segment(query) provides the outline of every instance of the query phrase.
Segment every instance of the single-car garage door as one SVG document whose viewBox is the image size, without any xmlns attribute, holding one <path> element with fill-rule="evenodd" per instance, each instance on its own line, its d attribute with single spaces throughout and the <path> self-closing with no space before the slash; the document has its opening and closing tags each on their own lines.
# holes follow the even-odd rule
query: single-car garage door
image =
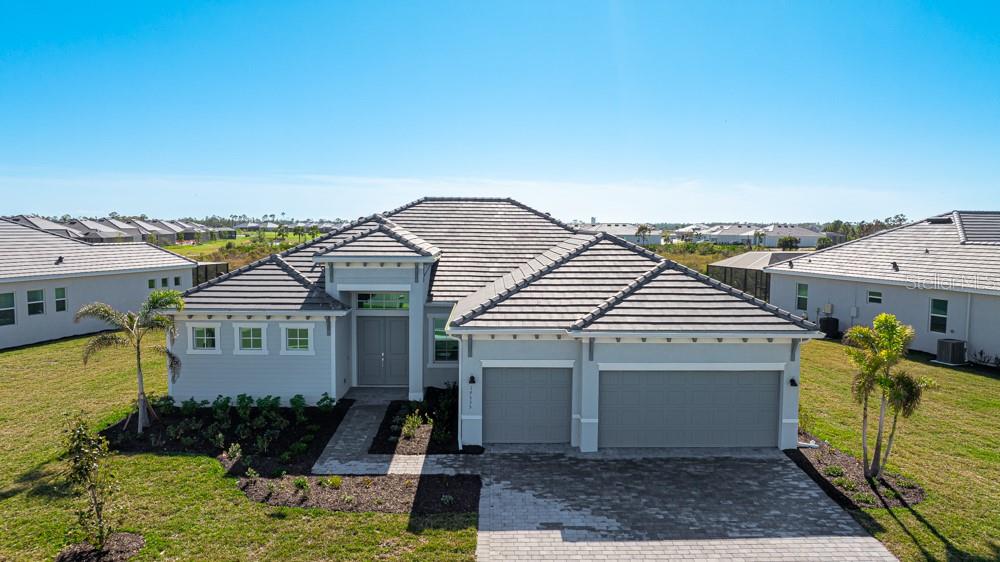
<svg viewBox="0 0 1000 562">
<path fill-rule="evenodd" d="M 483 373 L 483 440 L 487 443 L 566 443 L 570 442 L 572 369 L 542 368 L 484 368 Z"/>
<path fill-rule="evenodd" d="M 599 447 L 777 447 L 778 431 L 780 373 L 771 372 L 672 372 L 650 371 L 601 371 L 600 376 L 599 417 Z"/>
</svg>

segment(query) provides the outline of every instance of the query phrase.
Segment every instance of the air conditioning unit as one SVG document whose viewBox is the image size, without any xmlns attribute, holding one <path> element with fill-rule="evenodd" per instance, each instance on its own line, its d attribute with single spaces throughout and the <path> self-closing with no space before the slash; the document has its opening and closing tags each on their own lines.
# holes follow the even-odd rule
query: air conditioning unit
<svg viewBox="0 0 1000 562">
<path fill-rule="evenodd" d="M 933 361 L 944 365 L 955 366 L 966 364 L 966 342 L 954 339 L 939 339 L 937 345 L 937 358 Z"/>
</svg>

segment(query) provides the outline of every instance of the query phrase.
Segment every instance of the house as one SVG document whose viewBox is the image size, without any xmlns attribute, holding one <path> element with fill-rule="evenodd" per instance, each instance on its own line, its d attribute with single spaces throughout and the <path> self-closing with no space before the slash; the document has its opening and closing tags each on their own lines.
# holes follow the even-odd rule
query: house
<svg viewBox="0 0 1000 562">
<path fill-rule="evenodd" d="M 15 223 L 69 238 L 80 238 L 82 233 L 66 225 L 55 222 L 45 218 L 31 215 L 18 215 L 6 219 Z"/>
<path fill-rule="evenodd" d="M 269 231 L 274 231 L 278 229 L 280 225 L 276 223 L 272 222 L 264 222 L 259 225 L 258 229 Z"/>
<path fill-rule="evenodd" d="M 74 219 L 65 224 L 80 233 L 80 239 L 87 242 L 98 243 L 132 242 L 142 240 L 136 240 L 124 232 L 105 223 L 98 221 L 86 219 Z"/>
<path fill-rule="evenodd" d="M 649 225 L 643 225 L 632 223 L 597 223 L 595 218 L 591 217 L 591 222 L 589 227 L 585 226 L 580 227 L 596 231 L 603 232 L 616 236 L 634 244 L 644 245 L 661 243 L 661 233 Z M 640 230 L 643 226 L 648 229 L 647 233 L 640 234 Z"/>
<path fill-rule="evenodd" d="M 915 329 L 916 336 L 911 349 L 934 354 L 938 352 L 938 341 L 944 339 L 966 342 L 969 359 L 1000 357 L 1000 283 L 1000 212 L 954 211 L 874 234 L 770 266 L 764 270 L 771 274 L 771 303 L 814 319 L 829 317 L 837 319 L 840 331 L 856 325 L 870 325 L 875 316 L 883 312 L 891 313 Z"/>
<path fill-rule="evenodd" d="M 173 233 L 176 238 L 176 243 L 191 242 L 195 241 L 197 237 L 198 229 L 191 225 L 181 224 L 174 221 L 156 220 L 151 222 L 162 229 Z"/>
<path fill-rule="evenodd" d="M 807 248 L 815 248 L 820 238 L 824 237 L 824 233 L 811 230 L 800 226 L 784 224 L 772 224 L 758 230 L 763 234 L 763 246 L 770 248 L 775 248 L 780 246 L 780 239 L 787 237 L 792 237 L 798 239 L 798 247 Z"/>
<path fill-rule="evenodd" d="M 149 221 L 137 219 L 130 219 L 126 222 L 145 232 L 144 236 L 146 241 L 156 243 L 162 245 L 173 245 L 177 243 L 177 236 L 176 231 L 156 225 L 153 221 Z"/>
<path fill-rule="evenodd" d="M 696 223 L 679 228 L 673 231 L 671 240 L 686 241 L 691 241 L 697 239 L 702 232 L 711 228 L 706 224 Z"/>
<path fill-rule="evenodd" d="M 130 224 L 122 220 L 111 218 L 103 218 L 96 221 L 98 222 L 112 228 L 125 233 L 129 240 L 135 242 L 146 241 L 147 232 L 135 225 Z"/>
<path fill-rule="evenodd" d="M 737 289 L 748 293 L 764 301 L 770 301 L 770 273 L 763 271 L 769 265 L 790 259 L 808 253 L 806 252 L 751 251 L 730 257 L 708 265 L 707 272 L 709 276 Z"/>
<path fill-rule="evenodd" d="M 209 230 L 214 233 L 215 239 L 237 239 L 237 231 L 235 228 L 227 227 L 214 227 Z"/>
<path fill-rule="evenodd" d="M 168 376 L 168 391 L 176 399 L 213 399 L 219 395 L 301 395 L 313 403 L 325 393 L 338 398 L 355 386 L 405 387 L 411 399 L 421 400 L 427 387 L 457 383 L 460 400 L 459 444 L 506 443 L 567 444 L 586 452 L 606 447 L 665 446 L 796 447 L 800 341 L 821 336 L 812 324 L 610 234 L 577 229 L 511 199 L 423 198 L 388 212 L 360 218 L 331 233 L 230 272 L 185 292 L 186 309 L 173 313 L 179 331 L 167 344 L 183 361 L 181 370 Z"/>
<path fill-rule="evenodd" d="M 712 227 L 699 233 L 699 238 L 718 244 L 730 244 L 759 245 L 769 248 L 777 248 L 781 239 L 789 236 L 799 240 L 798 246 L 811 248 L 816 246 L 823 233 L 794 225 L 780 224 L 774 224 L 763 226 L 737 224 Z"/>
<path fill-rule="evenodd" d="M 247 223 L 240 223 L 235 225 L 234 228 L 238 230 L 256 231 L 260 229 L 260 224 L 253 222 L 249 222 Z"/>
<path fill-rule="evenodd" d="M 95 319 L 74 323 L 74 314 L 82 305 L 96 301 L 105 302 L 119 309 L 136 310 L 153 288 L 188 289 L 192 283 L 192 272 L 195 262 L 145 243 L 97 244 L 71 239 L 0 218 L 0 349 L 104 330 L 107 325 Z"/>
</svg>

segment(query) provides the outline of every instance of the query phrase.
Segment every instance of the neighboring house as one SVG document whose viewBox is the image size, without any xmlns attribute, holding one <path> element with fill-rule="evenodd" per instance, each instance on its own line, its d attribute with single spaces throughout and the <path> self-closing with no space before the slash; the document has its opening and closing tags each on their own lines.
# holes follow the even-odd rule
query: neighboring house
<svg viewBox="0 0 1000 562">
<path fill-rule="evenodd" d="M 142 241 L 146 241 L 147 232 L 137 226 L 118 219 L 110 218 L 103 218 L 96 221 L 98 222 L 125 233 L 129 240 L 137 242 Z"/>
<path fill-rule="evenodd" d="M 338 398 L 354 386 L 384 386 L 408 388 L 409 399 L 422 400 L 426 387 L 457 383 L 460 400 L 459 444 L 534 443 L 568 444 L 587 452 L 606 447 L 796 447 L 800 341 L 820 336 L 814 325 L 610 234 L 576 229 L 511 199 L 424 198 L 383 214 L 361 218 L 329 234 L 240 268 L 186 292 L 186 309 L 174 313 L 179 333 L 167 343 L 183 362 L 181 370 L 168 376 L 168 392 L 177 399 L 214 399 L 217 395 L 302 396 L 313 403 L 326 393 Z"/>
<path fill-rule="evenodd" d="M 75 219 L 66 223 L 67 226 L 81 233 L 80 239 L 87 242 L 98 243 L 110 243 L 142 241 L 136 240 L 124 232 L 104 223 L 98 221 L 86 219 Z"/>
<path fill-rule="evenodd" d="M 701 233 L 709 229 L 710 227 L 704 224 L 696 223 L 679 228 L 673 231 L 671 238 L 671 241 L 692 241 L 698 238 Z"/>
<path fill-rule="evenodd" d="M 258 228 L 264 230 L 269 231 L 273 231 L 278 229 L 279 225 L 273 222 L 265 222 L 260 224 Z"/>
<path fill-rule="evenodd" d="M 643 225 L 632 223 L 597 223 L 595 218 L 591 218 L 590 227 L 581 225 L 580 227 L 595 231 L 602 232 L 616 236 L 634 244 L 645 245 L 662 243 L 662 239 L 661 232 L 648 225 Z M 648 228 L 648 233 L 640 235 L 639 231 L 641 226 Z"/>
<path fill-rule="evenodd" d="M 768 267 L 765 271 L 771 274 L 771 302 L 782 308 L 796 311 L 813 319 L 829 316 L 838 319 L 840 331 L 855 325 L 869 325 L 877 314 L 884 312 L 895 314 L 901 321 L 914 327 L 916 334 L 912 349 L 937 354 L 939 339 L 953 339 L 967 342 L 970 360 L 981 353 L 992 358 L 1000 356 L 1000 244 L 1000 212 L 955 211 L 851 241 Z"/>
<path fill-rule="evenodd" d="M 840 244 L 847 241 L 848 238 L 846 234 L 841 233 L 837 232 L 823 232 L 822 235 L 830 239 L 833 244 Z"/>
<path fill-rule="evenodd" d="M 82 305 L 96 301 L 105 302 L 119 309 L 136 310 L 153 288 L 188 289 L 191 285 L 195 262 L 145 243 L 95 244 L 60 236 L 0 219 L 0 349 L 104 330 L 107 325 L 95 319 L 74 323 L 74 314 Z"/>
<path fill-rule="evenodd" d="M 127 222 L 145 232 L 145 240 L 150 242 L 154 241 L 158 244 L 163 245 L 172 245 L 177 243 L 177 236 L 175 231 L 159 226 L 150 221 L 135 219 L 130 219 Z"/>
<path fill-rule="evenodd" d="M 770 273 L 763 271 L 766 266 L 806 254 L 808 252 L 750 251 L 718 261 L 707 266 L 707 272 L 709 276 L 737 289 L 748 293 L 765 301 L 770 301 Z"/>
<path fill-rule="evenodd" d="M 198 230 L 194 227 L 190 225 L 182 225 L 173 221 L 157 220 L 152 223 L 161 228 L 171 232 L 175 235 L 177 243 L 192 242 L 196 239 Z"/>
<path fill-rule="evenodd" d="M 798 246 L 802 248 L 816 248 L 819 239 L 823 237 L 824 233 L 811 230 L 800 226 L 773 224 L 759 229 L 763 234 L 763 246 L 770 248 L 777 248 L 781 239 L 785 237 L 793 237 L 799 240 Z"/>
<path fill-rule="evenodd" d="M 240 230 L 254 231 L 259 230 L 260 226 L 258 223 L 250 222 L 248 223 L 241 223 L 234 226 L 235 229 Z"/>
<path fill-rule="evenodd" d="M 69 238 L 80 238 L 82 234 L 78 231 L 65 225 L 41 217 L 30 215 L 18 215 L 6 219 L 21 225 L 30 227 L 54 234 Z"/>
<path fill-rule="evenodd" d="M 237 239 L 237 230 L 233 228 L 227 227 L 215 227 L 210 229 L 217 239 Z"/>
<path fill-rule="evenodd" d="M 806 248 L 814 248 L 823 234 L 806 228 L 790 225 L 773 224 L 766 226 L 744 225 L 738 224 L 712 227 L 699 233 L 699 238 L 719 244 L 731 244 L 760 245 L 769 248 L 778 248 L 780 239 L 789 236 L 799 239 L 799 247 Z"/>
</svg>

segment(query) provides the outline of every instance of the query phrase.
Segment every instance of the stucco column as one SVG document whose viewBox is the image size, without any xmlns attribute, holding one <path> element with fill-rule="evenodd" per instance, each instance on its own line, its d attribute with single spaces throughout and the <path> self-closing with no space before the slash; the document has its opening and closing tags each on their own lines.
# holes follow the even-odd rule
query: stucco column
<svg viewBox="0 0 1000 562">
<path fill-rule="evenodd" d="M 582 363 L 584 359 L 584 355 L 585 345 L 580 345 L 577 352 L 577 360 L 575 363 L 572 374 L 571 397 L 572 404 L 571 411 L 572 415 L 571 424 L 571 446 L 576 447 L 580 447 L 581 421 L 581 398 L 582 394 L 581 390 L 582 380 Z"/>
<path fill-rule="evenodd" d="M 424 369 L 425 311 L 426 292 L 424 288 L 422 275 L 417 274 L 418 282 L 411 284 L 409 311 L 409 353 L 408 376 L 408 400 L 423 400 L 424 394 L 423 373 Z M 415 264 L 416 269 L 422 268 L 422 264 Z"/>
<path fill-rule="evenodd" d="M 581 340 L 584 347 L 582 355 L 580 384 L 581 398 L 579 447 L 581 452 L 596 452 L 598 448 L 598 430 L 599 372 L 592 348 L 597 343 L 591 343 L 591 340 Z"/>
<path fill-rule="evenodd" d="M 461 429 L 461 444 L 482 446 L 483 442 L 483 417 L 482 400 L 483 376 L 482 363 L 470 350 L 472 335 L 461 338 L 459 350 L 460 354 L 459 387 L 459 409 Z"/>
<path fill-rule="evenodd" d="M 781 405 L 780 409 L 781 415 L 779 433 L 779 449 L 796 449 L 798 442 L 798 407 L 800 382 L 800 341 L 792 340 L 789 351 L 789 359 L 783 372 L 780 393 Z"/>
</svg>

